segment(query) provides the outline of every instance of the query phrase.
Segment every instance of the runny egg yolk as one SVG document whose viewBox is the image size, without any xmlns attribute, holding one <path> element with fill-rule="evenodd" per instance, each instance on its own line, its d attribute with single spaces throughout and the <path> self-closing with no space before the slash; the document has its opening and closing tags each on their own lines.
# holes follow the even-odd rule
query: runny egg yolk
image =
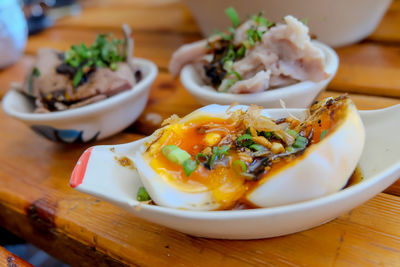
<svg viewBox="0 0 400 267">
<path fill-rule="evenodd" d="M 176 123 L 166 128 L 160 138 L 150 146 L 149 150 L 145 155 L 145 159 L 155 171 L 159 175 L 172 186 L 182 191 L 190 193 L 197 193 L 207 191 L 211 191 L 216 202 L 220 204 L 220 208 L 230 208 L 246 191 L 245 178 L 235 173 L 233 169 L 226 166 L 218 165 L 213 169 L 209 170 L 201 164 L 190 176 L 186 176 L 181 165 L 171 162 L 161 153 L 161 149 L 165 146 L 170 145 L 176 145 L 190 154 L 193 161 L 196 155 L 202 151 L 207 147 L 217 145 L 222 138 L 231 130 L 231 126 L 224 120 L 216 118 L 211 120 L 208 117 L 207 120 L 182 124 Z M 230 152 L 229 156 L 224 156 L 231 161 L 237 157 Z M 231 165 L 230 161 L 227 165 Z"/>
</svg>

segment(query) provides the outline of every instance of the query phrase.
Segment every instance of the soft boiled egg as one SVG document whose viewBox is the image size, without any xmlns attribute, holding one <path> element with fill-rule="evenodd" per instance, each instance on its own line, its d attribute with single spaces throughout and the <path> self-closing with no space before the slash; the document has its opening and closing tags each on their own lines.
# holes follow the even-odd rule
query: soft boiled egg
<svg viewBox="0 0 400 267">
<path fill-rule="evenodd" d="M 365 139 L 365 131 L 355 106 L 346 95 L 335 99 L 331 98 L 320 101 L 308 110 L 299 111 L 277 110 L 263 110 L 259 107 L 210 105 L 197 110 L 181 119 L 177 118 L 170 119 L 167 126 L 155 132 L 136 154 L 135 165 L 145 188 L 153 201 L 159 205 L 174 208 L 196 210 L 210 210 L 229 209 L 241 207 L 269 207 L 303 201 L 323 196 L 337 191 L 343 188 L 354 170 L 361 155 Z"/>
</svg>

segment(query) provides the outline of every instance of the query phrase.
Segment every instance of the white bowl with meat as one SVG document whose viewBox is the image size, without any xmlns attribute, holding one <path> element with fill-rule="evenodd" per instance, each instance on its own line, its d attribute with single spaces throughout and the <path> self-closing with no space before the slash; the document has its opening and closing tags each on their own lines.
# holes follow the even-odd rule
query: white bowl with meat
<svg viewBox="0 0 400 267">
<path fill-rule="evenodd" d="M 220 15 L 225 8 L 231 5 L 240 10 L 243 18 L 249 14 L 263 10 L 268 18 L 272 20 L 278 21 L 286 15 L 291 14 L 299 18 L 306 18 L 313 34 L 317 36 L 319 40 L 331 46 L 336 47 L 348 45 L 359 41 L 370 35 L 376 28 L 393 0 L 337 0 L 335 1 L 327 0 L 226 0 L 212 1 L 214 0 L 185 0 L 201 30 L 206 35 L 211 34 L 216 28 L 221 29 L 229 25 L 229 20 Z"/>
<path fill-rule="evenodd" d="M 247 105 L 254 104 L 269 108 L 281 107 L 282 99 L 289 108 L 302 108 L 310 106 L 319 93 L 327 86 L 336 73 L 339 63 L 338 57 L 333 49 L 317 41 L 311 40 L 308 27 L 302 22 L 291 16 L 286 16 L 283 23 L 274 23 L 267 20 L 260 14 L 253 16 L 247 21 L 240 24 L 236 12 L 232 9 L 228 9 L 234 26 L 230 28 L 229 32 L 216 34 L 207 39 L 182 46 L 173 55 L 170 62 L 170 72 L 175 76 L 179 74 L 183 85 L 201 104 L 205 105 L 214 103 L 224 105 L 228 105 L 234 102 Z"/>
<path fill-rule="evenodd" d="M 156 65 L 150 61 L 132 57 L 133 45 L 133 40 L 129 38 L 130 30 L 125 28 L 126 40 L 109 39 L 106 35 L 99 35 L 93 46 L 87 47 L 83 44 L 74 47 L 63 53 L 50 49 L 41 49 L 32 70 L 23 84 L 17 85 L 5 95 L 2 104 L 5 113 L 23 122 L 40 135 L 52 141 L 67 143 L 87 142 L 106 138 L 123 130 L 135 121 L 143 111 L 147 102 L 151 85 L 154 81 L 158 72 Z M 98 53 L 103 56 L 93 55 Z"/>
</svg>

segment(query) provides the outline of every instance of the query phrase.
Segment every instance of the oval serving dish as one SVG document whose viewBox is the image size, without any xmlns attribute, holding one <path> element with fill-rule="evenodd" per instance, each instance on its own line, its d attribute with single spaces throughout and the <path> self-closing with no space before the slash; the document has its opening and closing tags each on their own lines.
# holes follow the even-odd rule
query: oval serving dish
<svg viewBox="0 0 400 267">
<path fill-rule="evenodd" d="M 241 94 L 221 93 L 209 86 L 203 84 L 199 75 L 191 64 L 185 66 L 180 73 L 181 82 L 191 95 L 195 97 L 202 105 L 214 104 L 229 105 L 235 102 L 245 105 L 255 104 L 267 108 L 281 108 L 280 100 L 283 100 L 288 108 L 302 108 L 310 106 L 319 93 L 326 87 L 336 74 L 338 68 L 339 62 L 338 56 L 334 50 L 328 46 L 317 41 L 312 42 L 323 51 L 324 59 L 325 71 L 329 74 L 328 78 L 319 82 L 305 81 L 294 84 L 289 86 L 273 89 L 258 93 Z"/>
<path fill-rule="evenodd" d="M 117 159 L 123 159 L 127 162 L 133 161 L 135 153 L 148 138 L 126 144 L 113 146 L 98 146 L 90 148 L 83 153 L 74 170 L 71 178 L 70 185 L 80 191 L 109 201 L 144 219 L 191 235 L 212 238 L 235 239 L 257 239 L 284 235 L 308 229 L 323 224 L 356 207 L 374 196 L 396 181 L 400 173 L 400 158 L 398 154 L 400 147 L 397 134 L 399 130 L 400 104 L 389 108 L 373 111 L 360 111 L 361 116 L 366 132 L 366 141 L 359 165 L 364 178 L 361 182 L 330 195 L 298 203 L 274 207 L 244 210 L 208 211 L 193 211 L 169 208 L 141 203 L 136 200 L 137 189 L 142 186 L 138 174 L 133 165 L 122 166 Z M 271 109 L 264 112 L 269 116 L 275 118 L 287 115 L 287 110 Z M 294 115 L 300 115 L 305 111 L 300 109 L 293 109 L 288 111 Z"/>
<path fill-rule="evenodd" d="M 119 132 L 127 127 L 137 119 L 144 109 L 149 95 L 149 90 L 157 75 L 158 71 L 156 65 L 149 60 L 134 58 L 132 64 L 138 65 L 144 76 L 132 89 L 125 91 L 101 101 L 85 106 L 74 109 L 62 111 L 41 114 L 33 113 L 34 107 L 33 102 L 27 97 L 21 93 L 11 89 L 4 97 L 2 104 L 5 113 L 25 123 L 34 131 L 40 135 L 52 141 L 68 143 L 86 142 L 103 139 Z"/>
</svg>

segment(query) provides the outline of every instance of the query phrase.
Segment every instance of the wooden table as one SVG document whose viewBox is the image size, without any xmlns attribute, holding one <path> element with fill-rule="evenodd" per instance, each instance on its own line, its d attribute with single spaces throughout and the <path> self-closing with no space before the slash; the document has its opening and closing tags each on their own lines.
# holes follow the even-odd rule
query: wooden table
<svg viewBox="0 0 400 267">
<path fill-rule="evenodd" d="M 160 73 L 153 87 L 147 108 L 138 121 L 124 132 L 106 140 L 90 144 L 68 146 L 52 143 L 36 135 L 24 125 L 0 112 L 0 225 L 10 231 L 71 265 L 92 266 L 136 265 L 140 266 L 187 265 L 213 266 L 285 265 L 363 266 L 376 265 L 400 266 L 400 180 L 385 191 L 361 206 L 329 223 L 310 230 L 282 237 L 251 241 L 230 241 L 196 238 L 141 220 L 110 204 L 71 189 L 68 184 L 71 171 L 80 154 L 89 146 L 100 144 L 113 144 L 129 142 L 150 134 L 157 126 L 148 120 L 148 114 L 156 113 L 165 118 L 174 113 L 184 115 L 200 106 L 167 71 L 167 63 L 172 52 L 181 45 L 201 38 L 197 27 L 186 7 L 180 1 L 142 0 L 90 0 L 84 2 L 85 7 L 81 15 L 62 19 L 52 28 L 29 38 L 25 56 L 15 65 L 0 72 L 0 98 L 8 89 L 11 81 L 20 81 L 24 76 L 36 51 L 44 46 L 65 50 L 72 44 L 82 41 L 91 43 L 98 33 L 108 31 L 120 36 L 120 25 L 125 22 L 131 24 L 136 45 L 134 55 L 150 59 L 158 64 Z M 320 98 L 348 91 L 359 109 L 377 109 L 400 103 L 400 1 L 395 1 L 376 32 L 366 40 L 358 44 L 338 49 L 341 64 L 337 76 Z"/>
</svg>

